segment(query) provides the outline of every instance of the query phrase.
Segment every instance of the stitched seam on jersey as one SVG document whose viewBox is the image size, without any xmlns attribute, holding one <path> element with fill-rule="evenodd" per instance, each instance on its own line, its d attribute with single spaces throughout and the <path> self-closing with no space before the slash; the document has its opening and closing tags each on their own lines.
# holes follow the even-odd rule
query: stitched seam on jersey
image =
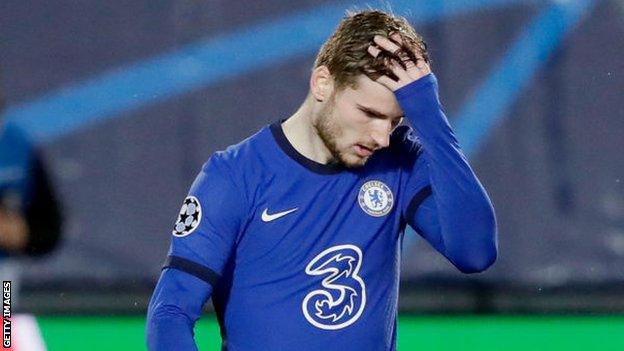
<svg viewBox="0 0 624 351">
<path fill-rule="evenodd" d="M 202 265 L 181 257 L 170 255 L 172 256 L 168 256 L 162 269 L 173 268 L 185 272 L 194 276 L 214 286 L 220 277 L 221 276 L 209 268 Z"/>
<path fill-rule="evenodd" d="M 413 219 L 414 216 L 418 208 L 422 203 L 428 197 L 432 194 L 432 189 L 430 185 L 427 185 L 415 194 L 410 201 L 406 211 L 406 220 Z"/>
</svg>

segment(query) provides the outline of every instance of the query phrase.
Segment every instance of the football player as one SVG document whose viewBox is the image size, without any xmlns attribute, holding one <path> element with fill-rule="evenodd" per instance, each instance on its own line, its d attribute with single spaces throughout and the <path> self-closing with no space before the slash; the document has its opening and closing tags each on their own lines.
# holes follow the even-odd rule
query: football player
<svg viewBox="0 0 624 351">
<path fill-rule="evenodd" d="M 437 80 L 432 73 L 424 41 L 405 19 L 381 11 L 369 10 L 347 15 L 319 51 L 310 78 L 308 96 L 294 115 L 265 127 L 246 140 L 211 155 L 194 182 L 175 222 L 169 254 L 148 309 L 147 343 L 150 350 L 196 350 L 192 329 L 204 304 L 211 296 L 221 328 L 223 350 L 394 350 L 396 346 L 396 322 L 402 234 L 408 224 L 463 273 L 485 271 L 498 257 L 495 215 L 488 196 L 466 160 L 439 102 Z"/>
</svg>

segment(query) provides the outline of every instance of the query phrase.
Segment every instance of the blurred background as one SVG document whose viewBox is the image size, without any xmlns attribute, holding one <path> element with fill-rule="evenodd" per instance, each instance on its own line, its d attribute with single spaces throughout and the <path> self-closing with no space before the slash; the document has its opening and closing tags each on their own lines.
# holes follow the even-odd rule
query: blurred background
<svg viewBox="0 0 624 351">
<path fill-rule="evenodd" d="M 381 8 L 407 17 L 428 42 L 443 104 L 468 158 L 491 196 L 498 217 L 500 254 L 497 263 L 484 274 L 462 275 L 410 230 L 404 244 L 399 329 L 399 349 L 565 350 L 624 350 L 624 13 L 623 0 L 449 0 L 403 1 L 169 0 L 83 1 L 3 0 L 0 5 L 0 227 L 18 234 L 24 226 L 32 228 L 25 242 L 5 240 L 0 269 L 3 280 L 13 280 L 14 325 L 13 350 L 70 350 L 143 349 L 144 313 L 168 248 L 171 229 L 192 180 L 211 153 L 249 136 L 264 125 L 291 115 L 304 99 L 315 54 L 348 9 Z M 198 342 L 205 349 L 217 350 L 220 340 L 215 319 L 209 310 L 196 329 Z"/>
</svg>

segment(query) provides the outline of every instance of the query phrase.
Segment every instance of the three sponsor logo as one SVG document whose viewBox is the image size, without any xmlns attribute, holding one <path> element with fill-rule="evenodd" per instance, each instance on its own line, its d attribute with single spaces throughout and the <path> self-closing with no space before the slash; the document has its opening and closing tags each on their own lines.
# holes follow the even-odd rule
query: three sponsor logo
<svg viewBox="0 0 624 351">
<path fill-rule="evenodd" d="M 314 257 L 305 268 L 306 275 L 324 277 L 318 288 L 308 293 L 302 302 L 302 312 L 308 322 L 319 329 L 330 330 L 336 330 L 345 328 L 357 321 L 361 315 L 366 304 L 366 285 L 359 273 L 362 265 L 363 255 L 361 249 L 354 245 L 347 244 L 330 247 Z"/>
</svg>

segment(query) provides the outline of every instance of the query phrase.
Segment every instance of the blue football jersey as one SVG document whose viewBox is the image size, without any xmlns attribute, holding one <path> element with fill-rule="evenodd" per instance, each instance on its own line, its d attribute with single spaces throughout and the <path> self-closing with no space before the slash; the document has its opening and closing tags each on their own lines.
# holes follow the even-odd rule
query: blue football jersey
<svg viewBox="0 0 624 351">
<path fill-rule="evenodd" d="M 0 201 L 5 206 L 17 211 L 23 211 L 26 202 L 30 195 L 31 179 L 30 175 L 33 158 L 32 156 L 33 152 L 31 144 L 22 130 L 12 123 L 4 123 L 0 122 Z"/>
<path fill-rule="evenodd" d="M 265 127 L 245 141 L 212 155 L 194 182 L 175 223 L 169 256 L 151 304 L 148 319 L 148 343 L 152 349 L 167 349 L 164 341 L 156 341 L 159 325 L 165 326 L 165 317 L 180 312 L 188 318 L 181 322 L 185 337 L 192 337 L 192 324 L 199 315 L 198 307 L 211 295 L 221 328 L 224 350 L 394 350 L 396 346 L 396 325 L 402 234 L 407 224 L 411 225 L 438 250 L 464 271 L 479 271 L 490 264 L 495 253 L 495 228 L 489 200 L 463 157 L 449 128 L 437 128 L 438 135 L 421 143 L 415 130 L 402 125 L 393 132 L 389 147 L 375 152 L 363 167 L 350 169 L 336 164 L 320 164 L 301 155 L 290 143 L 283 132 L 280 121 Z M 399 91 L 397 98 L 413 125 L 417 121 L 408 115 L 422 115 L 422 101 L 414 107 L 401 99 L 413 99 L 414 94 L 435 95 L 435 99 L 422 99 L 436 123 L 449 126 L 438 102 L 435 78 L 431 75 Z M 448 144 L 446 150 L 431 156 L 426 152 L 428 142 Z M 456 196 L 448 201 L 436 199 L 437 190 L 444 196 Z M 176 280 L 192 280 L 182 289 Z M 475 208 L 470 208 L 470 198 L 477 198 Z M 468 206 L 467 214 L 458 213 L 462 206 Z M 482 207 L 488 212 L 482 217 L 477 210 Z M 439 138 L 450 133 L 450 139 Z M 487 223 L 477 223 L 483 217 Z"/>
<path fill-rule="evenodd" d="M 21 213 L 25 210 L 27 204 L 32 195 L 32 164 L 33 160 L 32 153 L 32 147 L 25 134 L 17 127 L 13 124 L 0 122 L 0 206 Z M 0 249 L 0 259 L 6 256 L 6 252 Z"/>
</svg>

